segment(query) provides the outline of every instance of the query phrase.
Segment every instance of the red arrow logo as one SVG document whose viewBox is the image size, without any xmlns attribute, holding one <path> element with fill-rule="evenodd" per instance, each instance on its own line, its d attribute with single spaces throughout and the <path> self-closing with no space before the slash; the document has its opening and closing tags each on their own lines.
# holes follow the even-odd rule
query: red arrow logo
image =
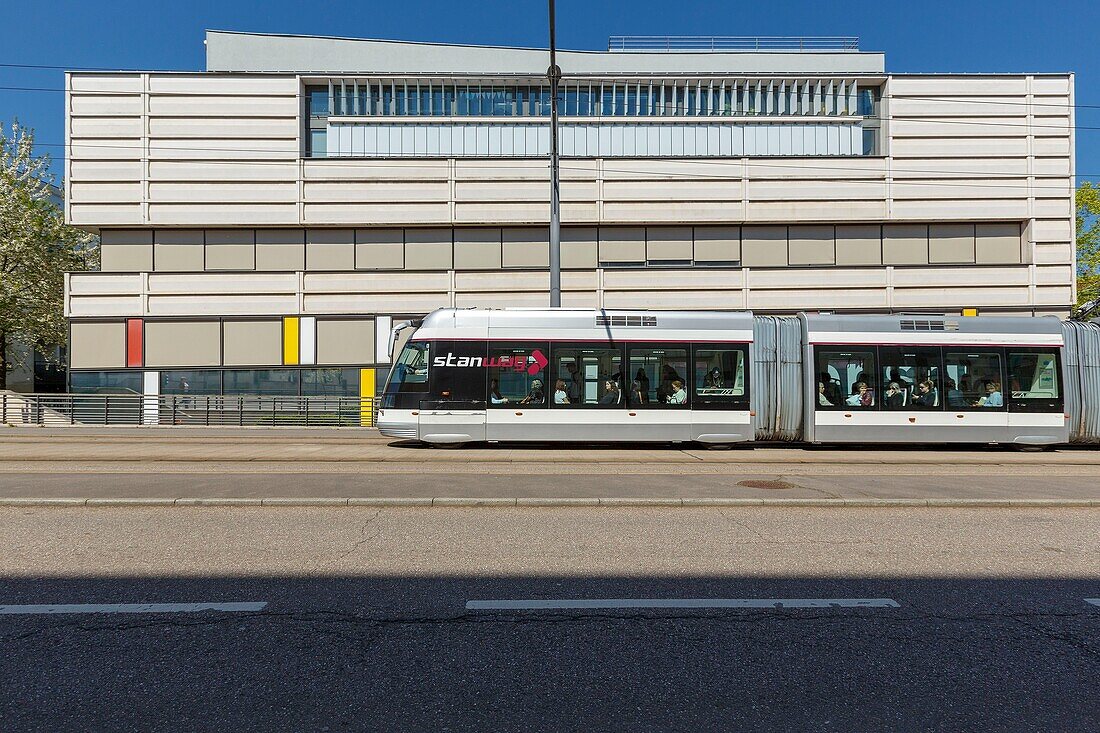
<svg viewBox="0 0 1100 733">
<path fill-rule="evenodd" d="M 536 349 L 531 353 L 530 357 L 535 363 L 528 365 L 527 371 L 529 375 L 534 375 L 543 370 L 549 363 L 548 359 L 545 356 L 540 350 Z"/>
</svg>

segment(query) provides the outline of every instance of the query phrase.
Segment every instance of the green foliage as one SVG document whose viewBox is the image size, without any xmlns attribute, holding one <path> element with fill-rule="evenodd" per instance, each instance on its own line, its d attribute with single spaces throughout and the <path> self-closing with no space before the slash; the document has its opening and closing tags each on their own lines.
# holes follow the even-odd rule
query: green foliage
<svg viewBox="0 0 1100 733">
<path fill-rule="evenodd" d="M 17 340 L 43 348 L 66 344 L 67 329 L 63 311 L 64 275 L 66 271 L 98 268 L 98 248 L 95 236 L 65 225 L 59 190 L 53 186 L 48 156 L 35 156 L 33 149 L 33 132 L 15 121 L 8 130 L 0 128 L 0 389 L 5 386 L 10 344 Z"/>
<path fill-rule="evenodd" d="M 1076 228 L 1078 306 L 1100 297 L 1100 188 L 1087 180 L 1079 185 L 1075 195 Z"/>
</svg>

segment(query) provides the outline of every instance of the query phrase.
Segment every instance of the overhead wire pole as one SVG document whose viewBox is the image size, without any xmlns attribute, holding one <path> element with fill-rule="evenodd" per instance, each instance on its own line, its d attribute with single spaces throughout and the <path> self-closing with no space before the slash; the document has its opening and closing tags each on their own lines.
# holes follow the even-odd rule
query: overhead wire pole
<svg viewBox="0 0 1100 733">
<path fill-rule="evenodd" d="M 550 82 L 551 118 L 551 173 L 549 251 L 550 283 L 550 307 L 558 309 L 561 305 L 560 220 L 560 187 L 558 133 L 558 90 L 562 72 L 556 63 L 555 17 L 555 0 L 548 0 L 549 8 L 549 44 L 550 64 L 547 71 L 547 76 Z"/>
</svg>

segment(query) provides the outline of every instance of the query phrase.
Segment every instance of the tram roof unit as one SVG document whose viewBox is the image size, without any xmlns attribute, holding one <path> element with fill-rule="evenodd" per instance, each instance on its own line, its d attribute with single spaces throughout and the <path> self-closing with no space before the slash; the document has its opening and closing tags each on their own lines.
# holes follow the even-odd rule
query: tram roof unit
<svg viewBox="0 0 1100 733">
<path fill-rule="evenodd" d="M 513 309 L 445 308 L 436 310 L 424 318 L 414 337 L 418 339 L 542 340 L 573 341 L 685 342 L 696 341 L 723 342 L 751 342 L 753 337 L 753 314 L 749 312 L 661 311 L 635 310 L 517 308 Z"/>
<path fill-rule="evenodd" d="M 846 315 L 803 313 L 799 315 L 804 325 L 806 342 L 812 344 L 908 345 L 1033 346 L 1063 346 L 1063 334 L 1060 319 L 1053 317 L 970 316 L 964 317 L 928 315 Z"/>
</svg>

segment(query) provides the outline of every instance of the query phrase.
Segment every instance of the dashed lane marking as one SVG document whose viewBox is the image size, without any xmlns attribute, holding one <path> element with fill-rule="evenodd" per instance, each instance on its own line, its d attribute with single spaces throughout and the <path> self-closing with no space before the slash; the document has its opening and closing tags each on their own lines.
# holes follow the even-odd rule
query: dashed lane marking
<svg viewBox="0 0 1100 733">
<path fill-rule="evenodd" d="M 261 611 L 267 606 L 267 602 L 231 602 L 227 603 L 144 603 L 94 604 L 34 604 L 0 605 L 0 615 L 67 614 L 154 613 L 193 613 L 206 611 L 237 612 Z"/>
<path fill-rule="evenodd" d="M 716 608 L 739 609 L 834 608 L 897 608 L 901 605 L 889 598 L 852 598 L 848 599 L 826 598 L 634 598 L 630 599 L 542 599 L 520 600 L 468 600 L 465 606 L 467 610 L 570 610 L 593 609 L 699 609 Z"/>
</svg>

